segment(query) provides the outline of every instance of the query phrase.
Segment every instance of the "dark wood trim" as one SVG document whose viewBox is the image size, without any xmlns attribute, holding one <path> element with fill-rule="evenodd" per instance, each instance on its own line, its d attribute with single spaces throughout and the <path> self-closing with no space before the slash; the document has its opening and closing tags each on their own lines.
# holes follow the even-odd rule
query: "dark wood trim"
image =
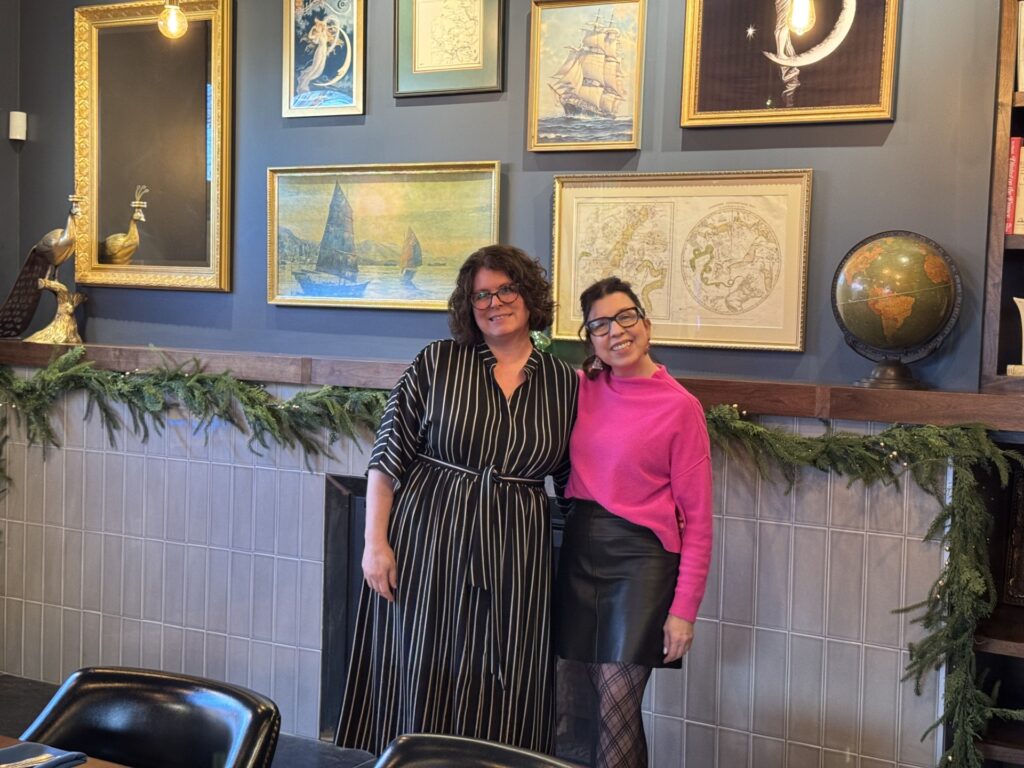
<svg viewBox="0 0 1024 768">
<path fill-rule="evenodd" d="M 993 720 L 989 725 L 985 738 L 979 744 L 979 748 L 986 759 L 1016 765 L 1024 765 L 1024 723 Z"/>
<path fill-rule="evenodd" d="M 1015 395 L 1024 395 L 1024 377 L 1000 375 L 983 375 L 981 379 L 980 390 L 985 393 L 992 394 Z"/>
<path fill-rule="evenodd" d="M 751 414 L 896 423 L 944 425 L 977 421 L 1003 431 L 1024 431 L 1024 378 L 1000 382 L 1007 392 L 1000 394 L 982 394 L 965 392 L 881 390 L 829 384 L 702 377 L 682 377 L 678 380 L 707 406 L 732 403 Z M 280 355 L 257 353 L 96 345 L 86 345 L 86 358 L 101 369 L 131 371 L 165 365 L 188 365 L 195 361 L 207 372 L 230 372 L 239 378 L 271 384 L 320 386 L 327 384 L 390 390 L 407 366 L 406 362 Z M 71 347 L 33 344 L 17 340 L 0 340 L 0 364 L 40 368 Z"/>
<path fill-rule="evenodd" d="M 1005 223 L 1011 117 L 1015 96 L 1013 90 L 1016 58 L 1017 0 L 1001 0 L 1001 10 L 995 102 L 995 113 L 990 198 L 982 344 L 982 378 L 998 375 L 998 361 L 1002 299 L 1003 264 L 1006 244 Z M 1019 247 L 1011 240 L 1010 247 Z"/>
<path fill-rule="evenodd" d="M 1024 658 L 1024 606 L 1018 606 L 1001 603 L 990 617 L 980 625 L 975 637 L 975 650 L 1005 656 Z"/>
</svg>

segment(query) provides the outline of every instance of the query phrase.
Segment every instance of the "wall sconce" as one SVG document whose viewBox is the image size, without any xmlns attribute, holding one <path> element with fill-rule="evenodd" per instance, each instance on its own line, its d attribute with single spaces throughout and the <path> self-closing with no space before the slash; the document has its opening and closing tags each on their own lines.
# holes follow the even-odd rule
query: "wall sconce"
<svg viewBox="0 0 1024 768">
<path fill-rule="evenodd" d="M 158 19 L 158 29 L 166 38 L 175 39 L 182 37 L 186 33 L 188 26 L 188 19 L 175 0 L 166 0 L 164 8 Z"/>
<path fill-rule="evenodd" d="M 27 113 L 19 111 L 11 111 L 9 115 L 9 139 L 13 141 L 26 141 L 27 137 Z"/>
</svg>

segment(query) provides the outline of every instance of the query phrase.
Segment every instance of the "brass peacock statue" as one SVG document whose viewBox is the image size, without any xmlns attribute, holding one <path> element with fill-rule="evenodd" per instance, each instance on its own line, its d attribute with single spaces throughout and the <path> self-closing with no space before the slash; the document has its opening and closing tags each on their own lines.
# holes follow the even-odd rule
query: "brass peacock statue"
<svg viewBox="0 0 1024 768">
<path fill-rule="evenodd" d="M 0 307 L 0 337 L 10 338 L 20 336 L 29 325 L 36 311 L 41 295 L 40 279 L 53 280 L 59 266 L 74 255 L 76 243 L 76 218 L 80 213 L 79 202 L 83 199 L 77 195 L 71 195 L 67 198 L 71 204 L 64 228 L 50 231 L 31 249 L 6 300 Z"/>
<path fill-rule="evenodd" d="M 146 221 L 143 211 L 147 205 L 141 198 L 150 191 L 146 185 L 139 185 L 136 189 L 134 201 L 130 205 L 133 210 L 127 233 L 120 233 L 111 235 L 105 239 L 101 247 L 102 262 L 111 264 L 124 265 L 129 264 L 140 243 L 139 233 L 137 223 Z"/>
</svg>

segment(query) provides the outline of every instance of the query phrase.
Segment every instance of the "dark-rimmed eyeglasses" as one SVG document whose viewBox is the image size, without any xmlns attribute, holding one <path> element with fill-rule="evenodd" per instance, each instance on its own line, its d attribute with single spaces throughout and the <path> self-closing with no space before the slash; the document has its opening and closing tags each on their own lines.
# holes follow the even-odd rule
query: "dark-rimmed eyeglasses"
<svg viewBox="0 0 1024 768">
<path fill-rule="evenodd" d="M 610 332 L 612 321 L 624 329 L 636 325 L 645 315 L 642 309 L 635 306 L 623 310 L 611 317 L 603 317 L 593 318 L 584 323 L 584 327 L 589 335 L 598 337 L 606 335 Z"/>
<path fill-rule="evenodd" d="M 471 303 L 475 309 L 486 309 L 491 306 L 493 297 L 497 297 L 502 304 L 510 304 L 514 302 L 519 295 L 519 289 L 513 283 L 500 286 L 496 291 L 489 291 L 483 290 L 472 293 L 470 297 Z"/>
</svg>

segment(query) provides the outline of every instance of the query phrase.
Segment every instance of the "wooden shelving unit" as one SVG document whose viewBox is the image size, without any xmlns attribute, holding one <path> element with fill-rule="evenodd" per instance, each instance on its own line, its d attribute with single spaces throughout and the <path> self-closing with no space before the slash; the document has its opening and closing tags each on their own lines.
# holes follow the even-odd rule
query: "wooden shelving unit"
<svg viewBox="0 0 1024 768">
<path fill-rule="evenodd" d="M 1021 364 L 1022 337 L 1020 316 L 1013 300 L 1014 295 L 1024 296 L 1024 235 L 1005 235 L 1010 136 L 1024 136 L 1024 91 L 1015 91 L 1015 80 L 1017 36 L 1017 0 L 1000 0 L 1000 26 L 988 234 L 980 389 L 985 392 L 1009 394 L 1024 394 L 1024 379 L 1006 376 L 1007 364 Z"/>
</svg>

